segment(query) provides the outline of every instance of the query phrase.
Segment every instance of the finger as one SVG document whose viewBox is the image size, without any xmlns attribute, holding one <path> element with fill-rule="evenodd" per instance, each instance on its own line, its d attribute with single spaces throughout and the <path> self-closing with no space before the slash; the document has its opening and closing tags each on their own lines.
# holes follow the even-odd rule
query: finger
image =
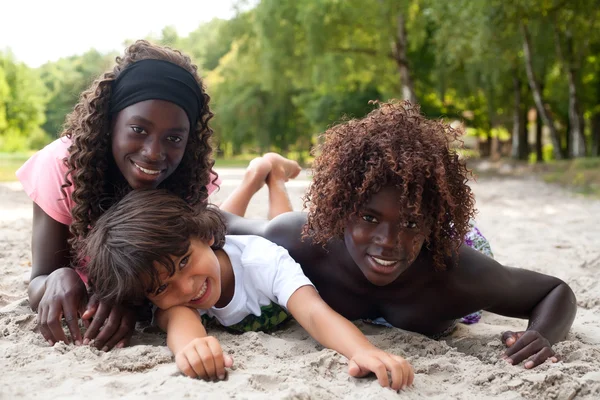
<svg viewBox="0 0 600 400">
<path fill-rule="evenodd" d="M 412 366 L 407 360 L 402 357 L 394 355 L 391 355 L 392 358 L 397 361 L 401 365 L 403 373 L 403 385 L 402 389 L 413 384 L 414 378 L 414 371 Z"/>
<path fill-rule="evenodd" d="M 518 352 L 510 356 L 513 365 L 517 365 L 528 358 L 536 354 L 541 351 L 544 346 L 543 342 L 536 340 L 523 348 Z M 554 355 L 550 354 L 549 356 Z"/>
<path fill-rule="evenodd" d="M 536 340 L 538 338 L 534 335 L 522 335 L 516 342 L 505 351 L 505 355 L 508 357 L 512 358 L 512 356 L 520 351 L 527 346 L 532 342 Z"/>
<path fill-rule="evenodd" d="M 108 342 L 111 338 L 115 336 L 121 327 L 122 317 L 123 319 L 123 313 L 121 309 L 117 307 L 113 307 L 111 310 L 109 315 L 97 336 L 95 340 L 95 347 L 104 351 L 109 351 L 111 347 L 108 346 Z M 114 344 L 124 336 L 123 334 L 114 341 Z"/>
<path fill-rule="evenodd" d="M 62 341 L 68 345 L 69 342 L 62 328 L 62 309 L 54 306 L 49 308 L 47 316 L 47 326 L 51 333 L 54 342 Z"/>
<path fill-rule="evenodd" d="M 77 346 L 82 344 L 81 332 L 78 324 L 78 311 L 76 307 L 74 307 L 72 303 L 68 302 L 63 302 L 63 312 L 65 321 L 70 333 L 71 337 Z"/>
<path fill-rule="evenodd" d="M 88 345 L 91 340 L 95 339 L 109 314 L 110 314 L 110 307 L 104 304 L 100 304 L 84 336 L 84 344 Z"/>
<path fill-rule="evenodd" d="M 178 354 L 176 357 L 176 363 L 181 372 L 187 376 L 192 378 L 196 378 L 198 376 L 189 361 L 185 354 L 181 353 L 183 354 Z"/>
<path fill-rule="evenodd" d="M 543 347 L 539 352 L 527 360 L 524 365 L 525 369 L 530 369 L 535 367 L 545 362 L 548 358 L 553 358 L 554 352 L 551 348 L 547 347 Z"/>
<path fill-rule="evenodd" d="M 40 332 L 46 341 L 52 346 L 54 343 L 53 336 L 52 336 L 50 331 L 47 326 L 46 317 L 45 319 L 46 312 L 46 308 L 42 306 L 38 307 L 38 312 L 37 321 L 39 329 Z"/>
<path fill-rule="evenodd" d="M 502 340 L 505 344 L 505 345 L 509 347 L 511 346 L 523 336 L 524 332 L 519 332 L 505 331 L 502 336 Z"/>
<path fill-rule="evenodd" d="M 81 317 L 82 319 L 87 320 L 91 319 L 96 313 L 98 308 L 99 303 L 98 302 L 95 296 L 92 295 L 89 300 Z"/>
<path fill-rule="evenodd" d="M 205 370 L 203 362 L 199 353 L 196 347 L 194 347 L 194 351 L 187 351 L 184 355 L 193 371 L 193 374 L 197 377 L 201 379 L 209 379 L 209 377 Z"/>
<path fill-rule="evenodd" d="M 414 382 L 414 369 L 411 364 L 410 366 L 409 364 L 409 370 L 407 382 L 407 386 L 412 386 Z"/>
<path fill-rule="evenodd" d="M 219 342 L 215 338 L 215 340 L 208 341 L 208 346 L 211 352 L 212 352 L 215 369 L 215 373 L 218 379 L 222 380 L 225 379 L 225 375 L 226 373 L 225 368 L 225 364 L 222 349 Z"/>
<path fill-rule="evenodd" d="M 551 357 L 550 360 L 554 363 L 555 363 L 559 361 L 559 358 L 555 356 Z"/>
<path fill-rule="evenodd" d="M 207 379 L 217 379 L 216 371 L 216 367 L 215 363 L 214 356 L 211 349 L 205 341 L 195 344 L 196 350 L 202 362 L 206 375 Z"/>
<path fill-rule="evenodd" d="M 348 363 L 348 374 L 354 377 L 360 377 L 364 376 L 370 372 L 371 371 L 362 371 L 358 364 L 352 360 L 351 359 Z"/>
<path fill-rule="evenodd" d="M 376 376 L 380 385 L 383 387 L 389 387 L 390 385 L 387 368 L 384 363 L 382 363 L 379 359 L 372 357 L 368 357 L 368 359 L 358 364 L 362 371 L 366 369 L 373 372 Z"/>
<path fill-rule="evenodd" d="M 135 317 L 131 314 L 125 313 L 121 319 L 120 325 L 115 333 L 108 339 L 103 347 L 103 351 L 108 351 L 112 349 L 118 342 L 124 341 L 128 342 L 134 331 L 135 325 Z M 104 328 L 99 336 L 104 333 Z M 109 319 L 110 322 L 110 316 Z"/>
<path fill-rule="evenodd" d="M 130 329 L 130 331 L 126 334 L 124 338 L 119 341 L 115 346 L 115 348 L 120 348 L 127 347 L 129 344 L 132 336 L 134 332 L 134 329 Z"/>
<path fill-rule="evenodd" d="M 230 356 L 225 354 L 224 357 L 224 363 L 225 367 L 230 368 L 232 367 L 234 362 L 233 363 L 233 358 Z"/>
<path fill-rule="evenodd" d="M 382 354 L 375 358 L 379 360 L 385 366 L 386 370 L 386 377 L 388 370 L 391 376 L 391 388 L 396 391 L 398 391 L 403 388 L 406 384 L 404 375 L 403 366 L 396 358 L 392 358 L 390 355 Z"/>
</svg>

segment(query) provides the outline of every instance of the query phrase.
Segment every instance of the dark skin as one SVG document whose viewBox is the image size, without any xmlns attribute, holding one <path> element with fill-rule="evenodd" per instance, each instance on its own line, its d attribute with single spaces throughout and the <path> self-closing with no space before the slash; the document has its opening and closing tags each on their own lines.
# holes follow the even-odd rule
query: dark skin
<svg viewBox="0 0 600 400">
<path fill-rule="evenodd" d="M 411 221 L 397 213 L 400 208 L 394 199 L 398 197 L 395 188 L 387 187 L 376 193 L 357 215 L 347 222 L 344 237 L 331 240 L 325 248 L 311 243 L 310 239 L 300 240 L 307 214 L 295 212 L 285 213 L 269 221 L 250 221 L 230 214 L 226 215 L 230 234 L 253 234 L 262 236 L 286 248 L 315 285 L 323 299 L 336 311 L 351 320 L 382 317 L 396 327 L 429 335 L 440 333 L 451 326 L 455 320 L 478 310 L 484 310 L 505 316 L 530 319 L 527 330 L 522 332 L 504 332 L 503 339 L 508 348 L 503 358 L 515 365 L 525 361 L 524 368 L 533 368 L 548 359 L 557 361 L 551 345 L 565 338 L 576 314 L 576 301 L 572 290 L 562 281 L 554 277 L 523 269 L 506 267 L 466 245 L 461 246 L 456 255 L 457 264 L 442 272 L 434 271 L 431 254 L 423 245 L 426 234 L 418 221 Z"/>
<path fill-rule="evenodd" d="M 85 284 L 71 265 L 68 226 L 53 219 L 36 204 L 34 206 L 32 244 L 32 272 L 28 292 L 31 308 L 38 311 L 38 321 L 42 335 L 52 345 L 59 341 L 70 343 L 62 328 L 62 318 L 66 323 L 74 344 L 86 344 L 93 340 L 96 347 L 107 351 L 115 346 L 120 347 L 127 345 L 135 327 L 135 314 L 131 308 L 100 302 L 93 296 L 89 296 Z M 160 100 L 147 100 L 128 107 L 118 113 L 111 124 L 112 154 L 114 162 L 110 172 L 112 181 L 125 181 L 133 188 L 155 188 L 174 172 L 183 157 L 189 135 L 190 125 L 187 115 L 178 105 Z M 79 317 L 88 326 L 85 335 L 81 334 L 78 324 Z"/>
</svg>

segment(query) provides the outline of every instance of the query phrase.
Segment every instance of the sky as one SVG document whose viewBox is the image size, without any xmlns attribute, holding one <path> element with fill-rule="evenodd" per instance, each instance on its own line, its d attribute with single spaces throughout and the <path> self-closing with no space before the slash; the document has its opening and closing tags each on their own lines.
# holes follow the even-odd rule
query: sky
<svg viewBox="0 0 600 400">
<path fill-rule="evenodd" d="M 158 35 L 165 26 L 174 26 L 180 36 L 185 36 L 203 23 L 215 18 L 230 19 L 235 13 L 233 6 L 236 0 L 108 0 L 0 0 L 0 51 L 10 48 L 17 60 L 24 62 L 31 67 L 37 67 L 49 61 L 54 61 L 62 57 L 83 53 L 92 48 L 102 52 L 123 51 L 125 40 L 141 39 L 151 34 Z"/>
</svg>

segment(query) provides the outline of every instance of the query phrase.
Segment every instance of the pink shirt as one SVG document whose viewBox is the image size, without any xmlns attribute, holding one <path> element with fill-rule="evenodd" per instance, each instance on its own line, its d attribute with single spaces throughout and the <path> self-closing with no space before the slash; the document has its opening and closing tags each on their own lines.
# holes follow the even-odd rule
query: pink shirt
<svg viewBox="0 0 600 400">
<path fill-rule="evenodd" d="M 71 140 L 65 136 L 54 141 L 35 154 L 19 168 L 16 174 L 28 196 L 50 217 L 63 224 L 68 225 L 72 223 L 71 209 L 74 205 L 72 195 L 74 189 L 72 185 L 64 189 L 66 193 L 66 199 L 61 190 L 61 186 L 64 182 L 64 177 L 68 167 L 64 164 L 63 159 L 68 156 L 68 149 L 71 144 Z M 207 187 L 209 195 L 217 189 L 217 185 L 222 182 L 219 178 L 215 184 L 209 184 Z"/>
</svg>

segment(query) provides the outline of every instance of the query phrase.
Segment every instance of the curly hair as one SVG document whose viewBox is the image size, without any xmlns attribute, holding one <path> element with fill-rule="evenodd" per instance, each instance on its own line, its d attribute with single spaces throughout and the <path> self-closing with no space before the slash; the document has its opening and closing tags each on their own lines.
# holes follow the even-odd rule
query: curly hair
<svg viewBox="0 0 600 400">
<path fill-rule="evenodd" d="M 77 257 L 80 262 L 87 261 L 85 267 L 91 288 L 101 301 L 120 303 L 138 304 L 146 297 L 147 293 L 158 286 L 160 281 L 159 272 L 155 266 L 155 262 L 162 263 L 170 277 L 176 272 L 177 268 L 170 256 L 181 257 L 188 251 L 192 237 L 207 242 L 214 238 L 212 250 L 222 249 L 225 241 L 225 222 L 218 209 L 207 204 L 197 207 L 189 204 L 181 198 L 165 190 L 132 190 L 98 219 L 86 238 L 82 240 Z M 87 260 L 89 254 L 95 255 L 91 259 Z"/>
<path fill-rule="evenodd" d="M 422 229 L 426 236 L 425 246 L 432 252 L 435 270 L 445 270 L 450 256 L 457 250 L 469 228 L 469 221 L 475 214 L 473 193 L 467 183 L 470 172 L 450 144 L 457 141 L 461 145 L 460 136 L 462 132 L 441 121 L 430 120 L 421 115 L 419 107 L 406 101 L 381 103 L 363 119 L 346 121 L 327 130 L 322 136 L 322 144 L 315 149 L 319 153 L 313 164 L 313 181 L 304 198 L 304 204 L 308 209 L 308 220 L 303 230 L 303 236 L 309 237 L 316 243 L 324 245 L 333 238 L 343 238 L 346 222 L 357 215 L 375 193 L 389 185 L 397 186 L 403 192 L 398 201 L 399 213 L 411 209 L 411 214 L 423 221 Z"/>
<path fill-rule="evenodd" d="M 206 189 L 214 163 L 210 140 L 214 131 L 209 127 L 209 120 L 214 116 L 209 107 L 210 97 L 206 94 L 203 82 L 190 58 L 177 50 L 152 44 L 144 40 L 139 40 L 126 48 L 123 57 L 116 57 L 116 64 L 112 70 L 106 72 L 93 82 L 90 88 L 83 92 L 72 113 L 67 116 L 65 127 L 60 136 L 66 136 L 72 140 L 72 144 L 69 148 L 69 156 L 63 160 L 68 168 L 61 190 L 66 198 L 64 188 L 74 185 L 72 199 L 75 204 L 71 211 L 73 222 L 70 226 L 71 237 L 69 242 L 74 252 L 78 240 L 86 237 L 90 229 L 102 213 L 131 190 L 127 182 L 110 182 L 108 172 L 112 162 L 109 105 L 113 82 L 125 68 L 136 62 L 147 59 L 154 59 L 168 61 L 188 70 L 195 78 L 203 93 L 203 100 L 194 134 L 190 134 L 184 155 L 177 169 L 159 187 L 164 188 L 184 199 L 191 204 L 196 204 L 206 201 L 208 195 Z"/>
</svg>

